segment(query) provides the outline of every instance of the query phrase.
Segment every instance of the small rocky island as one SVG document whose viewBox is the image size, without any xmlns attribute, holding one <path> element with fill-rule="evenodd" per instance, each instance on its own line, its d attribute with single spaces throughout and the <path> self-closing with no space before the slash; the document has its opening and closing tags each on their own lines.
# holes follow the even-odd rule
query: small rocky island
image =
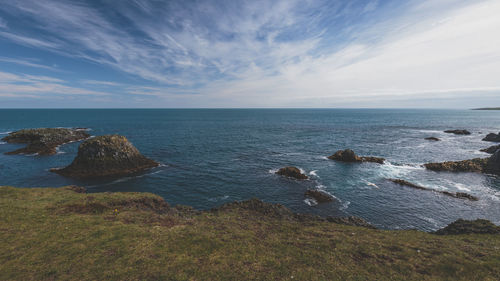
<svg viewBox="0 0 500 281">
<path fill-rule="evenodd" d="M 458 129 L 454 130 L 446 130 L 443 132 L 448 133 L 449 133 L 457 135 L 469 135 L 472 133 L 467 130 L 461 129 L 456 130 Z"/>
<path fill-rule="evenodd" d="M 308 176 L 302 173 L 301 170 L 296 167 L 290 166 L 286 167 L 285 167 L 278 170 L 275 174 L 291 178 L 294 178 L 300 180 L 304 180 L 308 179 Z"/>
<path fill-rule="evenodd" d="M 436 137 L 428 137 L 426 138 L 425 139 L 425 140 L 434 141 L 440 141 L 440 139 Z"/>
<path fill-rule="evenodd" d="M 67 177 L 82 178 L 87 178 L 110 177 L 132 174 L 139 172 L 158 166 L 158 163 L 142 155 L 124 136 L 116 135 L 105 135 L 96 137 L 83 142 L 79 147 L 77 156 L 69 166 L 61 169 L 51 169 L 51 171 Z"/>
<path fill-rule="evenodd" d="M 344 149 L 346 150 L 340 150 L 336 151 L 333 155 L 329 156 L 328 159 L 345 162 L 372 162 L 376 163 L 383 164 L 385 160 L 384 158 L 376 157 L 361 157 L 355 154 L 353 150 L 349 149 Z"/>
<path fill-rule="evenodd" d="M 50 155 L 56 154 L 56 148 L 61 145 L 66 143 L 83 140 L 90 137 L 85 128 L 40 128 L 36 129 L 25 129 L 9 133 L 10 134 L 1 140 L 8 143 L 27 144 L 27 146 L 7 153 L 8 155 L 21 154 L 27 154 Z"/>
</svg>

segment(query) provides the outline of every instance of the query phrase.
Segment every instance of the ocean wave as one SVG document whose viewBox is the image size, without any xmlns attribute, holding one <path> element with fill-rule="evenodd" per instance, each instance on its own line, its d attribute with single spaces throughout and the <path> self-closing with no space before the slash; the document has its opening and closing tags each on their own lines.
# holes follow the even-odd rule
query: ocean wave
<svg viewBox="0 0 500 281">
<path fill-rule="evenodd" d="M 318 202 L 315 200 L 311 198 L 307 198 L 302 201 L 309 206 L 314 206 L 318 205 Z"/>
<path fill-rule="evenodd" d="M 13 132 L 11 131 L 7 131 L 5 132 L 0 132 L 0 135 L 5 135 Z"/>
<path fill-rule="evenodd" d="M 5 144 L 7 143 L 5 142 L 0 141 L 0 145 Z"/>
<path fill-rule="evenodd" d="M 463 184 L 459 183 L 455 183 L 454 186 L 455 187 L 459 190 L 464 191 L 468 191 L 468 192 L 472 191 Z"/>
<path fill-rule="evenodd" d="M 327 158 L 329 157 L 325 156 L 320 156 L 319 158 L 323 160 L 329 160 L 331 160 Z"/>
</svg>

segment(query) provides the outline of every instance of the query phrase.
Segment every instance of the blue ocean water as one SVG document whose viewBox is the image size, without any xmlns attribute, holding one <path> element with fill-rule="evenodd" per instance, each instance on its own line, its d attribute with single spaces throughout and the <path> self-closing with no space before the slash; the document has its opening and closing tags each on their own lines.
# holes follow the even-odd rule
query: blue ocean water
<svg viewBox="0 0 500 281">
<path fill-rule="evenodd" d="M 118 134 L 126 136 L 144 155 L 164 164 L 139 176 L 111 180 L 77 181 L 49 172 L 49 168 L 66 166 L 76 155 L 78 143 L 72 143 L 61 146 L 58 154 L 53 156 L 6 155 L 2 154 L 22 146 L 0 142 L 0 185 L 27 187 L 61 186 L 71 184 L 86 186 L 90 192 L 117 191 L 144 191 L 162 195 L 169 203 L 190 205 L 200 209 L 207 209 L 228 202 L 256 197 L 268 202 L 280 203 L 295 211 L 334 216 L 355 215 L 363 218 L 380 228 L 435 230 L 459 218 L 486 218 L 500 225 L 500 177 L 470 173 L 438 173 L 424 170 L 420 164 L 433 161 L 459 160 L 489 156 L 478 150 L 494 144 L 480 140 L 488 133 L 500 131 L 500 111 L 378 109 L 102 109 L 43 109 L 0 109 L 0 138 L 9 132 L 25 128 L 52 127 L 89 127 L 91 135 Z M 389 161 L 383 165 L 371 163 L 353 164 L 335 162 L 326 158 L 337 150 L 351 148 L 359 155 L 384 157 Z M 481 198 L 476 202 L 457 199 L 430 192 L 394 185 L 386 178 L 399 178 L 439 190 L 467 192 Z M 321 188 L 334 195 L 338 201 L 309 207 L 303 195 L 308 188 Z M 272 172 L 286 165 L 298 166 L 311 176 L 311 181 L 297 181 L 279 177 Z M 469 137 L 442 133 L 447 129 L 467 129 L 473 133 Z M 431 142 L 423 139 L 430 136 L 440 137 L 443 141 Z"/>
</svg>

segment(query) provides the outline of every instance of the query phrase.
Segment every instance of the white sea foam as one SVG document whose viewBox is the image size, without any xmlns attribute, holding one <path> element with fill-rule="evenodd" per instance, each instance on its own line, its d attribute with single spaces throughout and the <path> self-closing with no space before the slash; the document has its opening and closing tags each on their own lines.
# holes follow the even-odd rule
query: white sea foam
<svg viewBox="0 0 500 281">
<path fill-rule="evenodd" d="M 5 135 L 10 133 L 13 131 L 8 131 L 4 132 L 0 132 L 0 135 Z"/>
<path fill-rule="evenodd" d="M 342 211 L 347 209 L 350 204 L 350 201 L 346 201 L 345 203 L 344 201 L 339 209 L 342 210 Z"/>
<path fill-rule="evenodd" d="M 312 170 L 314 171 L 309 172 L 309 175 L 314 176 L 319 178 L 319 177 L 316 172 L 318 171 L 316 170 Z"/>
<path fill-rule="evenodd" d="M 7 143 L 5 142 L 1 142 L 0 140 L 0 145 L 5 144 Z"/>
<path fill-rule="evenodd" d="M 413 171 L 420 170 L 424 170 L 424 166 L 423 168 L 420 164 L 393 164 L 387 161 L 386 162 L 386 163 L 380 167 L 380 171 L 383 175 L 385 177 L 392 177 L 403 176 Z"/>
<path fill-rule="evenodd" d="M 325 160 L 329 160 L 327 156 L 321 156 L 318 158 Z"/>
<path fill-rule="evenodd" d="M 304 203 L 310 206 L 314 206 L 318 205 L 318 202 L 315 200 L 311 198 L 307 198 L 303 200 Z"/>
<path fill-rule="evenodd" d="M 463 184 L 459 183 L 455 183 L 454 186 L 455 187 L 459 190 L 463 191 L 467 191 L 471 192 L 469 191 L 472 191 Z"/>
<path fill-rule="evenodd" d="M 268 172 L 271 174 L 275 174 L 278 170 L 279 169 L 270 169 Z"/>
<path fill-rule="evenodd" d="M 380 187 L 378 186 L 374 183 L 367 181 L 365 181 L 366 185 L 371 186 L 378 188 Z"/>
<path fill-rule="evenodd" d="M 228 195 L 224 195 L 224 196 L 213 197 L 208 199 L 208 201 L 215 202 L 228 199 L 229 197 Z"/>
</svg>

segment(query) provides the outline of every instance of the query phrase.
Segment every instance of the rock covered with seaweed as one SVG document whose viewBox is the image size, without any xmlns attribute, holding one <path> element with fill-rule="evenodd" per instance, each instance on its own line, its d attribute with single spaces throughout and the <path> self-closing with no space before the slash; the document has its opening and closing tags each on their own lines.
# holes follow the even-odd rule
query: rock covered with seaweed
<svg viewBox="0 0 500 281">
<path fill-rule="evenodd" d="M 124 136 L 114 135 L 105 135 L 96 137 L 83 142 L 79 147 L 77 156 L 69 166 L 61 169 L 52 169 L 51 171 L 64 176 L 79 178 L 87 178 L 110 177 L 132 174 L 139 172 L 158 166 L 158 163 L 142 155 Z"/>
<path fill-rule="evenodd" d="M 336 151 L 333 155 L 329 156 L 328 159 L 345 162 L 372 162 L 376 163 L 383 164 L 385 160 L 384 158 L 368 156 L 363 156 L 361 157 L 355 154 L 353 150 L 349 149 L 344 149 L 346 150 L 340 150 Z"/>
</svg>

